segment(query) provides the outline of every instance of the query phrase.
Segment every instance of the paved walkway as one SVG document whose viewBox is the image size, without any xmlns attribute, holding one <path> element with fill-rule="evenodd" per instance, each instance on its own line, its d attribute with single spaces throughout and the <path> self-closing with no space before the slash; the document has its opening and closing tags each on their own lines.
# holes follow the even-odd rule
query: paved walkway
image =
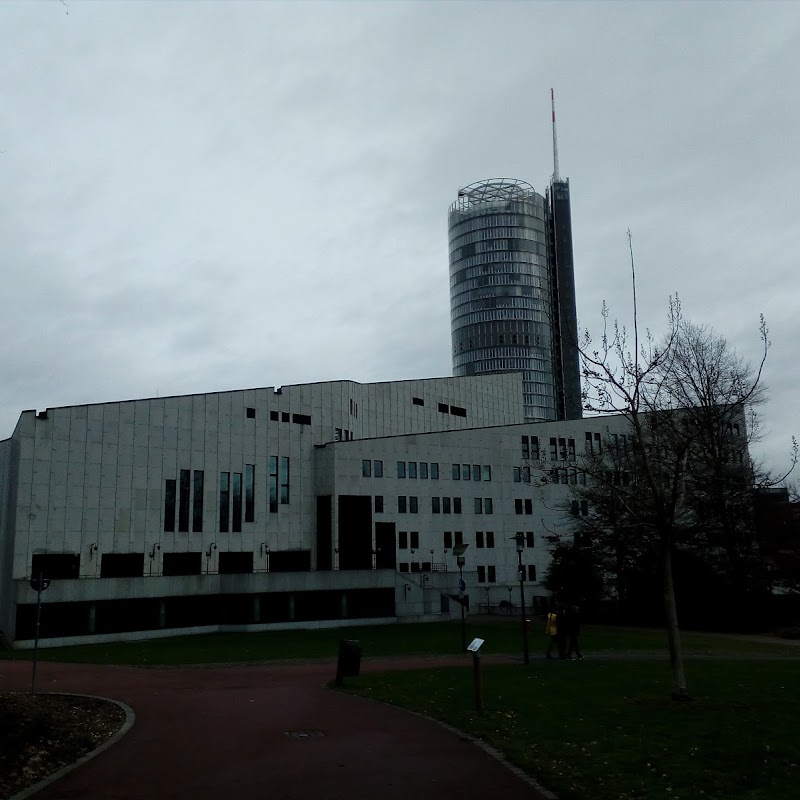
<svg viewBox="0 0 800 800">
<path fill-rule="evenodd" d="M 87 693 L 122 700 L 134 709 L 137 721 L 130 732 L 113 747 L 36 795 L 37 800 L 248 800 L 372 800 L 428 800 L 484 800 L 488 797 L 534 800 L 543 797 L 534 788 L 480 748 L 432 722 L 403 711 L 323 688 L 336 669 L 332 662 L 203 668 L 136 668 L 44 663 L 39 664 L 37 687 L 42 691 Z M 0 661 L 0 691 L 28 689 L 30 679 L 30 662 Z M 385 670 L 400 664 L 411 667 L 414 663 L 383 660 L 376 664 L 363 663 L 364 671 Z M 322 732 L 304 737 L 285 734 L 292 731 Z M 464 658 L 441 663 L 465 665 Z"/>
</svg>

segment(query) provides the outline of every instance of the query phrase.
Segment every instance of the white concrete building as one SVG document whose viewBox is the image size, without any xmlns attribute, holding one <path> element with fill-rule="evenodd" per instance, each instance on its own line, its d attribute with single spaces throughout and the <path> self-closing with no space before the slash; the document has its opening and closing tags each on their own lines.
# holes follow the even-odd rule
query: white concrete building
<svg viewBox="0 0 800 800">
<path fill-rule="evenodd" d="M 539 583 L 549 563 L 545 535 L 569 534 L 569 518 L 563 510 L 585 441 L 625 426 L 620 418 L 524 423 L 520 373 L 366 384 L 345 381 L 108 403 L 23 412 L 11 438 L 0 442 L 0 633 L 17 648 L 33 645 L 36 595 L 28 581 L 41 572 L 52 581 L 42 596 L 41 636 L 47 646 L 222 630 L 353 624 L 357 622 L 437 619 L 458 614 L 458 573 L 452 553 L 453 544 L 468 543 L 464 576 L 472 609 L 518 601 L 518 557 L 512 536 L 525 533 L 524 569 L 527 604 L 542 602 L 547 594 Z M 540 486 L 535 465 L 540 456 L 559 469 L 558 480 Z"/>
</svg>

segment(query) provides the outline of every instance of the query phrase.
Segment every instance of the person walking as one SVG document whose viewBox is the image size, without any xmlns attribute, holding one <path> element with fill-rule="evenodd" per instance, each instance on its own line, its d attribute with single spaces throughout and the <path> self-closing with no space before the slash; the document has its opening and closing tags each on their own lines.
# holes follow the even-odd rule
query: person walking
<svg viewBox="0 0 800 800">
<path fill-rule="evenodd" d="M 580 622 L 580 613 L 578 605 L 571 605 L 565 610 L 562 627 L 564 635 L 567 641 L 565 659 L 571 659 L 573 651 L 579 660 L 583 659 L 579 644 Z"/>
<path fill-rule="evenodd" d="M 560 637 L 557 622 L 557 614 L 552 610 L 546 613 L 546 619 L 545 632 L 548 637 L 548 645 L 546 653 L 546 659 L 553 659 L 552 651 L 555 646 L 561 654 L 562 648 L 559 641 Z"/>
</svg>

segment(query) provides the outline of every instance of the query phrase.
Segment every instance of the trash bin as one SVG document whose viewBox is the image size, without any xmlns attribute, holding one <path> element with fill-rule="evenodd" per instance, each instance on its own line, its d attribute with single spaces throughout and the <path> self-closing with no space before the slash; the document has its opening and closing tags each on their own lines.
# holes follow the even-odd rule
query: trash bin
<svg viewBox="0 0 800 800">
<path fill-rule="evenodd" d="M 340 640 L 337 665 L 336 684 L 341 685 L 344 677 L 357 677 L 360 673 L 360 665 L 363 649 L 358 640 Z"/>
</svg>

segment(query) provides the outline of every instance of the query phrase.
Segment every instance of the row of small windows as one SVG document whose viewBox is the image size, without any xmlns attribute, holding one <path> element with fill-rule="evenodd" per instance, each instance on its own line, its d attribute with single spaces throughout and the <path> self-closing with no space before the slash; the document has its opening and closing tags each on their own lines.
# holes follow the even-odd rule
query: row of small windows
<svg viewBox="0 0 800 800">
<path fill-rule="evenodd" d="M 296 424 L 307 425 L 311 425 L 312 423 L 311 417 L 308 415 L 285 412 L 270 411 L 270 420 L 273 421 L 292 422 Z M 250 412 L 253 411 L 253 418 L 255 415 L 255 409 L 248 409 L 248 417 L 250 417 Z"/>
<path fill-rule="evenodd" d="M 461 280 L 451 279 L 451 297 L 456 298 L 463 293 L 471 293 L 486 287 L 501 286 L 535 286 L 544 294 L 548 290 L 547 283 L 541 276 L 517 273 L 519 272 L 500 275 L 488 275 L 477 277 L 467 280 Z"/>
<path fill-rule="evenodd" d="M 530 227 L 490 227 L 463 233 L 455 237 L 451 236 L 449 242 L 449 254 L 466 245 L 496 239 L 522 239 L 546 243 L 546 236 L 544 230 Z"/>
<path fill-rule="evenodd" d="M 352 440 L 355 438 L 351 430 L 339 428 L 334 428 L 334 441 L 347 441 Z"/>
<path fill-rule="evenodd" d="M 358 403 L 351 398 L 349 400 L 349 410 L 351 415 L 357 418 L 358 416 Z"/>
<path fill-rule="evenodd" d="M 515 238 L 507 238 L 509 239 L 493 240 L 485 243 L 481 242 L 464 245 L 451 253 L 451 261 L 455 264 L 466 259 L 484 254 L 494 255 L 503 252 L 511 254 L 522 252 L 535 253 L 544 257 L 548 251 L 545 243 Z"/>
<path fill-rule="evenodd" d="M 501 347 L 472 347 L 473 340 L 469 340 L 465 343 L 460 343 L 459 348 L 463 350 L 466 343 L 468 352 L 455 355 L 454 360 L 454 367 L 480 360 L 503 358 L 522 358 L 530 362 L 528 369 L 534 369 L 538 366 L 543 369 L 544 365 L 548 363 L 543 356 L 544 351 L 540 348 L 537 350 L 530 347 L 521 347 L 514 343 Z M 524 343 L 528 344 L 528 336 L 524 336 Z"/>
<path fill-rule="evenodd" d="M 548 296 L 546 289 L 533 285 L 504 283 L 492 285 L 484 285 L 469 290 L 460 284 L 455 291 L 451 291 L 451 306 L 457 308 L 467 301 L 475 301 L 486 298 L 509 298 L 513 297 L 524 298 L 534 298 L 543 304 Z"/>
<path fill-rule="evenodd" d="M 494 309 L 490 310 L 483 310 L 467 313 L 463 310 L 458 313 L 451 313 L 451 321 L 461 326 L 473 325 L 485 322 L 516 320 L 528 322 L 532 321 L 532 316 L 525 311 L 513 309 Z M 537 320 L 541 323 L 546 323 L 546 318 L 542 313 Z"/>
<path fill-rule="evenodd" d="M 396 461 L 396 473 L 398 478 L 403 479 L 423 479 L 439 480 L 439 464 L 434 462 L 414 462 Z M 372 477 L 381 478 L 384 474 L 382 460 L 370 460 L 366 459 L 362 461 L 362 477 Z"/>
<path fill-rule="evenodd" d="M 500 226 L 529 227 L 540 227 L 544 218 L 543 206 L 528 203 L 528 213 L 516 214 L 500 214 L 494 213 L 474 214 L 470 215 L 465 219 L 450 226 L 449 231 L 449 238 L 455 238 L 467 232 L 486 228 L 495 229 Z"/>
<path fill-rule="evenodd" d="M 459 464 L 455 463 L 451 465 L 451 476 L 453 480 L 458 480 L 491 481 L 492 477 L 491 469 L 491 465 L 467 464 Z"/>
<path fill-rule="evenodd" d="M 527 316 L 532 321 L 547 322 L 547 317 L 545 311 L 545 305 L 541 299 L 533 296 L 490 296 L 479 299 L 473 299 L 451 306 L 451 322 L 458 322 L 464 324 L 462 319 L 464 315 L 485 310 L 500 309 L 514 310 L 515 309 L 528 311 Z M 527 318 L 523 314 L 520 318 Z M 535 291 L 531 287 L 530 292 Z"/>
<path fill-rule="evenodd" d="M 492 565 L 483 566 L 479 565 L 476 567 L 478 583 L 496 583 L 496 567 Z M 534 583 L 537 579 L 536 574 L 536 565 L 523 565 L 523 575 L 523 579 Z"/>
<path fill-rule="evenodd" d="M 453 271 L 498 263 L 508 262 L 524 263 L 538 266 L 542 269 L 547 269 L 547 260 L 546 253 L 543 248 L 541 252 L 509 251 L 495 251 L 491 253 L 481 253 L 450 262 Z"/>
<path fill-rule="evenodd" d="M 476 358 L 474 354 L 481 352 L 479 351 L 469 354 L 474 357 L 466 363 L 462 365 L 463 367 L 474 366 L 474 373 L 502 371 L 510 371 L 517 372 L 525 370 L 550 374 L 549 364 L 541 359 L 529 358 Z M 458 364 L 453 367 L 457 368 Z"/>
<path fill-rule="evenodd" d="M 441 413 L 448 413 L 455 416 L 466 417 L 467 413 L 465 408 L 452 405 L 448 406 L 448 404 L 444 403 L 438 403 L 438 411 Z"/>
<path fill-rule="evenodd" d="M 523 514 L 523 508 L 525 515 L 531 515 L 533 512 L 532 503 L 532 499 L 529 498 L 521 499 L 518 498 L 514 500 L 515 508 L 515 514 L 519 515 Z"/>
<path fill-rule="evenodd" d="M 494 261 L 450 271 L 450 288 L 464 281 L 483 277 L 507 275 L 512 276 L 527 276 L 541 281 L 543 286 L 549 287 L 550 281 L 550 274 L 546 265 L 540 262 L 537 256 L 532 258 L 519 258 L 512 260 L 500 262 Z"/>
</svg>

